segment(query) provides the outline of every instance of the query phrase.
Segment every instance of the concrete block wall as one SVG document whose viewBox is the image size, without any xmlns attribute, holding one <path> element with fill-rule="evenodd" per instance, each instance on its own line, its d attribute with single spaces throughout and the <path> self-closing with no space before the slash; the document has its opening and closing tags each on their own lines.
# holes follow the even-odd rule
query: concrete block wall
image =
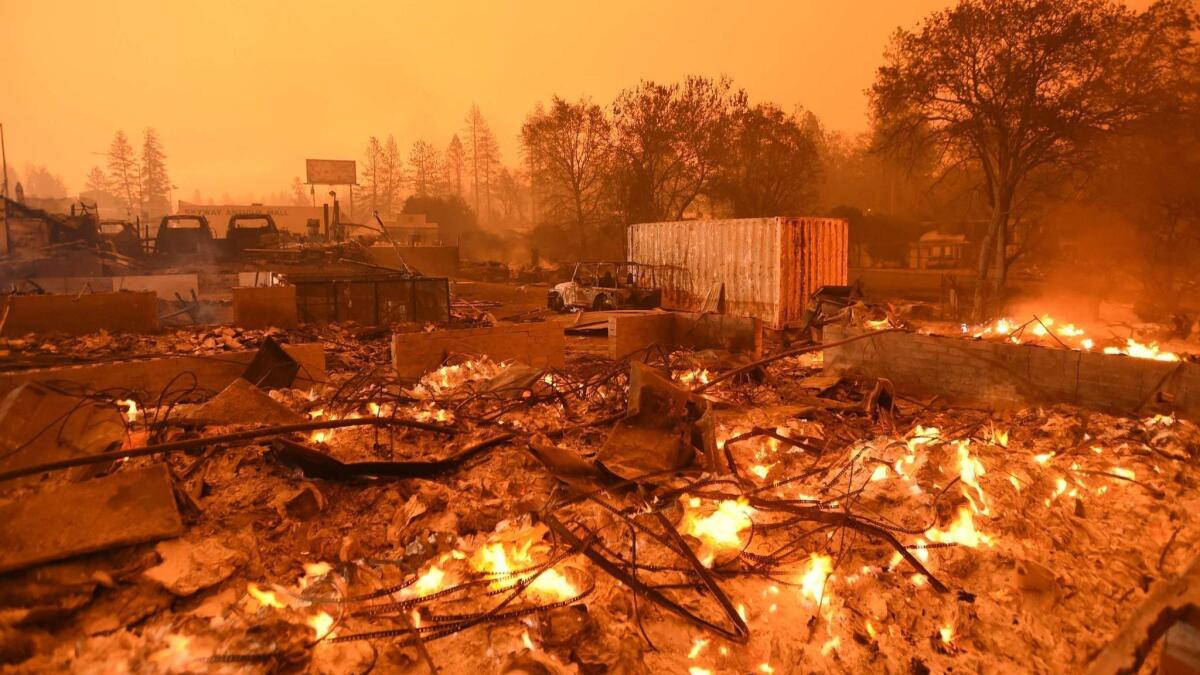
<svg viewBox="0 0 1200 675">
<path fill-rule="evenodd" d="M 296 289 L 294 285 L 281 285 L 265 287 L 238 287 L 232 289 L 234 324 L 244 328 L 294 328 L 298 323 Z"/>
<path fill-rule="evenodd" d="M 928 396 L 936 395 L 951 401 L 981 404 L 997 408 L 1010 408 L 1036 404 L 1069 403 L 1117 414 L 1146 414 L 1155 409 L 1171 410 L 1186 418 L 1200 420 L 1200 366 L 1186 362 L 1164 362 L 1117 355 L 951 337 L 892 332 L 825 350 L 825 368 L 832 372 L 870 378 L 883 377 L 891 380 L 901 394 Z M 831 325 L 825 329 L 825 341 L 831 342 L 867 331 Z"/>
<path fill-rule="evenodd" d="M 151 291 L 130 292 L 95 293 L 79 295 L 45 295 L 5 296 L 0 307 L 0 314 L 6 315 L 0 334 L 6 336 L 19 336 L 28 333 L 65 333 L 69 335 L 83 335 L 104 330 L 110 332 L 155 332 L 159 330 L 156 294 Z"/>
<path fill-rule="evenodd" d="M 763 342 L 763 323 L 759 319 L 726 315 L 685 312 L 664 312 L 653 314 L 612 315 L 608 319 L 609 357 L 615 360 L 623 358 L 653 345 L 687 347 L 696 349 L 717 348 L 748 353 L 761 357 Z"/>
<path fill-rule="evenodd" d="M 404 377 L 417 378 L 440 365 L 447 355 L 454 353 L 488 357 L 494 361 L 515 361 L 539 368 L 560 367 L 565 365 L 565 342 L 561 325 L 556 322 L 537 322 L 538 323 L 502 324 L 484 328 L 425 332 L 399 333 L 393 336 L 392 347 L 393 364 L 398 374 Z"/>
</svg>

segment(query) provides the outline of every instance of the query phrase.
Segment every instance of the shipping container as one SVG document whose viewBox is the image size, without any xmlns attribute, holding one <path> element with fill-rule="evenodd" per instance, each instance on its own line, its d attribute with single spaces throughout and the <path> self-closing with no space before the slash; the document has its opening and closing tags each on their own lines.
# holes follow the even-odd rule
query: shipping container
<svg viewBox="0 0 1200 675">
<path fill-rule="evenodd" d="M 727 314 L 759 318 L 769 327 L 777 329 L 801 319 L 810 295 L 823 285 L 843 285 L 848 283 L 848 222 L 842 219 L 801 217 L 771 217 L 739 219 L 682 221 L 634 224 L 627 229 L 629 261 L 658 266 L 664 307 L 696 311 L 710 291 L 723 282 Z"/>
</svg>

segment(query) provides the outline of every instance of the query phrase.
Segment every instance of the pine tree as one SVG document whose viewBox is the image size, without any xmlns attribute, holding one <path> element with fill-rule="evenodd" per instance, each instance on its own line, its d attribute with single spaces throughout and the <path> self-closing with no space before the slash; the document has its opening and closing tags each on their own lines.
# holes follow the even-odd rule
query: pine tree
<svg viewBox="0 0 1200 675">
<path fill-rule="evenodd" d="M 384 146 L 381 165 L 381 170 L 384 180 L 382 194 L 382 211 L 389 217 L 399 209 L 405 177 L 403 165 L 398 145 L 393 135 L 389 134 L 388 138 Z"/>
<path fill-rule="evenodd" d="M 457 134 L 453 135 L 445 152 L 445 176 L 447 180 L 453 179 L 453 190 L 458 197 L 463 197 L 463 171 L 465 164 L 465 153 L 463 145 Z"/>
<path fill-rule="evenodd" d="M 464 133 L 467 157 L 472 173 L 472 188 L 474 204 L 476 213 L 482 217 L 481 205 L 482 189 L 486 192 L 486 183 L 492 161 L 490 137 L 492 132 L 477 105 L 473 105 L 468 112 L 464 121 Z"/>
<path fill-rule="evenodd" d="M 355 189 L 356 194 L 368 207 L 372 211 L 379 211 L 381 204 L 381 187 L 386 187 L 386 178 L 381 176 L 381 164 L 383 157 L 383 149 L 378 137 L 370 136 L 364 152 L 364 159 L 361 170 L 360 184 Z"/>
<path fill-rule="evenodd" d="M 101 168 L 97 166 L 93 166 L 89 172 L 85 182 L 85 191 L 94 192 L 103 192 L 109 189 L 110 182 L 108 178 Z"/>
<path fill-rule="evenodd" d="M 171 187 L 166 165 L 166 156 L 156 132 L 152 127 L 145 128 L 142 152 L 141 185 L 141 202 L 144 209 L 153 213 L 164 213 L 170 210 L 169 196 Z"/>
<path fill-rule="evenodd" d="M 118 130 L 115 135 L 108 151 L 108 172 L 110 180 L 110 191 L 120 200 L 128 214 L 134 214 L 141 202 L 140 189 L 141 183 L 139 163 L 134 151 L 127 137 L 122 130 Z"/>
<path fill-rule="evenodd" d="M 418 197 L 432 196 L 440 183 L 441 159 L 437 150 L 434 146 L 424 141 L 416 141 L 411 148 L 409 155 L 409 163 L 412 170 L 413 192 Z"/>
<path fill-rule="evenodd" d="M 302 206 L 310 204 L 310 195 L 309 191 L 298 176 L 293 178 L 291 187 L 292 197 L 291 201 L 293 205 Z"/>
</svg>

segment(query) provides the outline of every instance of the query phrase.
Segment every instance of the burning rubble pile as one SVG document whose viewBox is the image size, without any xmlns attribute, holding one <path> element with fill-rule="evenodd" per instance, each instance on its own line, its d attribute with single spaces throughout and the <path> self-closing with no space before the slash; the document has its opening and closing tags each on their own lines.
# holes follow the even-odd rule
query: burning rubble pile
<svg viewBox="0 0 1200 675">
<path fill-rule="evenodd" d="M 1066 406 L 995 413 L 909 398 L 886 382 L 852 382 L 821 372 L 820 354 L 810 347 L 729 370 L 697 368 L 695 354 L 650 349 L 625 362 L 576 353 L 565 368 L 544 370 L 482 358 L 455 358 L 413 382 L 377 366 L 380 345 L 333 328 L 325 343 L 340 350 L 325 386 L 265 391 L 243 381 L 211 398 L 198 392 L 143 401 L 91 391 L 87 401 L 116 411 L 122 426 L 108 451 L 57 467 L 35 466 L 1 473 L 0 511 L 47 491 L 70 491 L 83 470 L 108 479 L 165 465 L 179 508 L 179 536 L 3 570 L 0 657 L 15 672 L 316 672 L 691 673 L 1034 671 L 1083 670 L 1157 581 L 1178 574 L 1199 544 L 1195 424 L 1174 417 L 1120 418 Z"/>
</svg>

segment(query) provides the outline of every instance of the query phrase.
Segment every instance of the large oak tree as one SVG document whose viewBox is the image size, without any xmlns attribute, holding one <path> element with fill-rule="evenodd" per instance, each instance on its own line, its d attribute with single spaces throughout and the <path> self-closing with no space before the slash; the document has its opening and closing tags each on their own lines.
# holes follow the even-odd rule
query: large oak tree
<svg viewBox="0 0 1200 675">
<path fill-rule="evenodd" d="M 1095 137 L 1121 129 L 1147 114 L 1174 86 L 1180 60 L 1191 57 L 1195 21 L 1187 0 L 1160 0 L 1141 14 L 1111 0 L 960 0 L 956 6 L 932 14 L 914 30 L 901 30 L 895 36 L 871 91 L 873 113 L 882 129 L 885 144 L 900 146 L 921 138 L 936 145 L 946 168 L 972 162 L 978 170 L 991 218 L 980 245 L 974 306 L 977 320 L 983 316 L 990 274 L 992 295 L 999 300 L 1011 260 L 1007 254 L 1014 206 L 1036 171 L 1065 169 L 1080 160 Z"/>
</svg>

